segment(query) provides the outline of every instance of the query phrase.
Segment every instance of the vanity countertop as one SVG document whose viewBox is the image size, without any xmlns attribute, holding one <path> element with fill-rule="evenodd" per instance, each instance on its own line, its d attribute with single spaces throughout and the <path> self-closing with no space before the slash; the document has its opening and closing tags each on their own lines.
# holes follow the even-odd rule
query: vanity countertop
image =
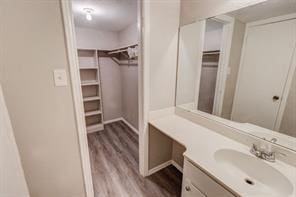
<svg viewBox="0 0 296 197">
<path fill-rule="evenodd" d="M 219 150 L 228 149 L 235 150 L 246 154 L 255 157 L 249 152 L 250 148 L 233 140 L 179 116 L 172 113 L 170 114 L 153 118 L 148 122 L 153 126 L 165 134 L 186 147 L 186 151 L 184 152 L 184 156 L 209 175 L 215 179 L 235 194 L 240 196 L 265 197 L 265 196 L 272 197 L 283 197 L 282 195 L 276 194 L 268 188 L 260 187 L 261 189 L 246 184 L 244 180 L 240 181 L 236 176 L 236 170 L 234 166 L 232 171 L 227 171 L 217 162 L 214 156 L 215 152 Z M 296 168 L 278 160 L 274 163 L 269 162 L 262 160 L 264 162 L 277 170 L 287 178 L 293 185 L 296 189 Z M 290 194 L 285 196 L 291 197 L 295 197 L 296 193 L 295 189 Z"/>
</svg>

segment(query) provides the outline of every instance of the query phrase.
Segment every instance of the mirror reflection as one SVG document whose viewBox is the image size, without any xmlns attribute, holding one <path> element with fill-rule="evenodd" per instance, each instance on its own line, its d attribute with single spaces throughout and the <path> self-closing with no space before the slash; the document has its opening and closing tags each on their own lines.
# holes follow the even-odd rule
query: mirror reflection
<svg viewBox="0 0 296 197">
<path fill-rule="evenodd" d="M 181 27 L 179 37 L 179 50 L 177 83 L 176 106 L 195 112 L 204 112 L 240 123 L 243 129 L 252 134 L 295 149 L 296 129 L 296 56 L 295 52 L 296 42 L 296 4 L 294 0 L 270 0 L 259 4 L 190 24 Z"/>
</svg>

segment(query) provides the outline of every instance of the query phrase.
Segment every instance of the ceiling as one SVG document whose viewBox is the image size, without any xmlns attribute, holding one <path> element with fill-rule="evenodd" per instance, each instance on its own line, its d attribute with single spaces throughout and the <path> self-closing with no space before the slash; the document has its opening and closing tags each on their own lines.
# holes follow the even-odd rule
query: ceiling
<svg viewBox="0 0 296 197">
<path fill-rule="evenodd" d="M 262 3 L 238 10 L 235 11 L 228 14 L 243 22 L 250 22 L 269 18 L 288 14 L 295 13 L 296 13 L 296 0 L 266 0 L 268 1 Z"/>
<path fill-rule="evenodd" d="M 100 30 L 113 31 L 121 31 L 129 25 L 137 21 L 137 0 L 72 0 L 72 5 L 74 17 L 75 25 L 79 27 L 83 27 L 92 28 Z M 93 18 L 91 21 L 86 20 L 85 12 L 82 10 L 85 8 L 90 8 L 94 10 L 94 13 L 92 14 Z"/>
</svg>

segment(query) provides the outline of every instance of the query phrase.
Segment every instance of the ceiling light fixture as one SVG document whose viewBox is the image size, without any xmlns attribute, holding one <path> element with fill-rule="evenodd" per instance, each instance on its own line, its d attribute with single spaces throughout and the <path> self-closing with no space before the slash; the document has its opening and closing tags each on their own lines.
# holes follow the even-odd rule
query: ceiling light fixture
<svg viewBox="0 0 296 197">
<path fill-rule="evenodd" d="M 83 10 L 86 14 L 86 19 L 89 21 L 93 20 L 92 19 L 92 15 L 94 11 L 93 9 L 89 8 L 84 8 Z"/>
</svg>

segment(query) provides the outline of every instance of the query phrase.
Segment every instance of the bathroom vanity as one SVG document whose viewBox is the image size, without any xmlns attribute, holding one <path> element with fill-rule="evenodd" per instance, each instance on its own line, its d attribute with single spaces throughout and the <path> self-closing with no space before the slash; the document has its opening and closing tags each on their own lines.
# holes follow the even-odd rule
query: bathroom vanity
<svg viewBox="0 0 296 197">
<path fill-rule="evenodd" d="M 190 24 L 183 25 L 179 29 L 179 36 L 175 107 L 151 112 L 149 116 L 149 122 L 148 169 L 150 174 L 171 164 L 183 172 L 182 196 L 209 197 L 226 197 L 235 196 L 258 197 L 296 197 L 296 49 L 296 2 L 288 0 L 268 0 L 258 4 L 207 18 L 199 18 Z"/>
<path fill-rule="evenodd" d="M 179 30 L 179 36 L 175 107 L 150 112 L 149 117 L 148 140 L 148 175 L 172 164 L 183 173 L 182 197 L 232 197 L 236 196 L 255 197 L 296 197 L 296 49 L 296 2 L 288 0 L 268 0 L 261 3 L 208 18 L 200 18 L 192 23 L 181 26 Z"/>
<path fill-rule="evenodd" d="M 269 162 L 258 158 L 250 153 L 251 144 L 259 142 L 257 140 L 245 138 L 246 144 L 243 144 L 220 133 L 207 128 L 187 119 L 177 114 L 173 108 L 152 112 L 150 122 L 149 120 L 150 127 L 149 132 L 158 132 L 164 135 L 156 139 L 154 135 L 150 136 L 149 143 L 149 147 L 158 147 L 157 152 L 152 150 L 149 154 L 149 160 L 155 160 L 164 159 L 159 166 L 166 167 L 161 164 L 171 164 L 165 155 L 169 153 L 168 148 L 175 149 L 169 145 L 168 141 L 175 141 L 185 147 L 185 151 L 182 155 L 184 159 L 183 165 L 178 167 L 183 169 L 182 197 L 229 197 L 236 196 L 285 197 L 294 197 L 296 194 L 296 171 L 295 160 L 289 164 L 282 161 L 277 156 L 275 162 Z M 285 154 L 278 149 L 276 154 Z M 159 144 L 159 138 L 163 143 Z M 151 169 L 152 173 L 155 170 Z"/>
</svg>

